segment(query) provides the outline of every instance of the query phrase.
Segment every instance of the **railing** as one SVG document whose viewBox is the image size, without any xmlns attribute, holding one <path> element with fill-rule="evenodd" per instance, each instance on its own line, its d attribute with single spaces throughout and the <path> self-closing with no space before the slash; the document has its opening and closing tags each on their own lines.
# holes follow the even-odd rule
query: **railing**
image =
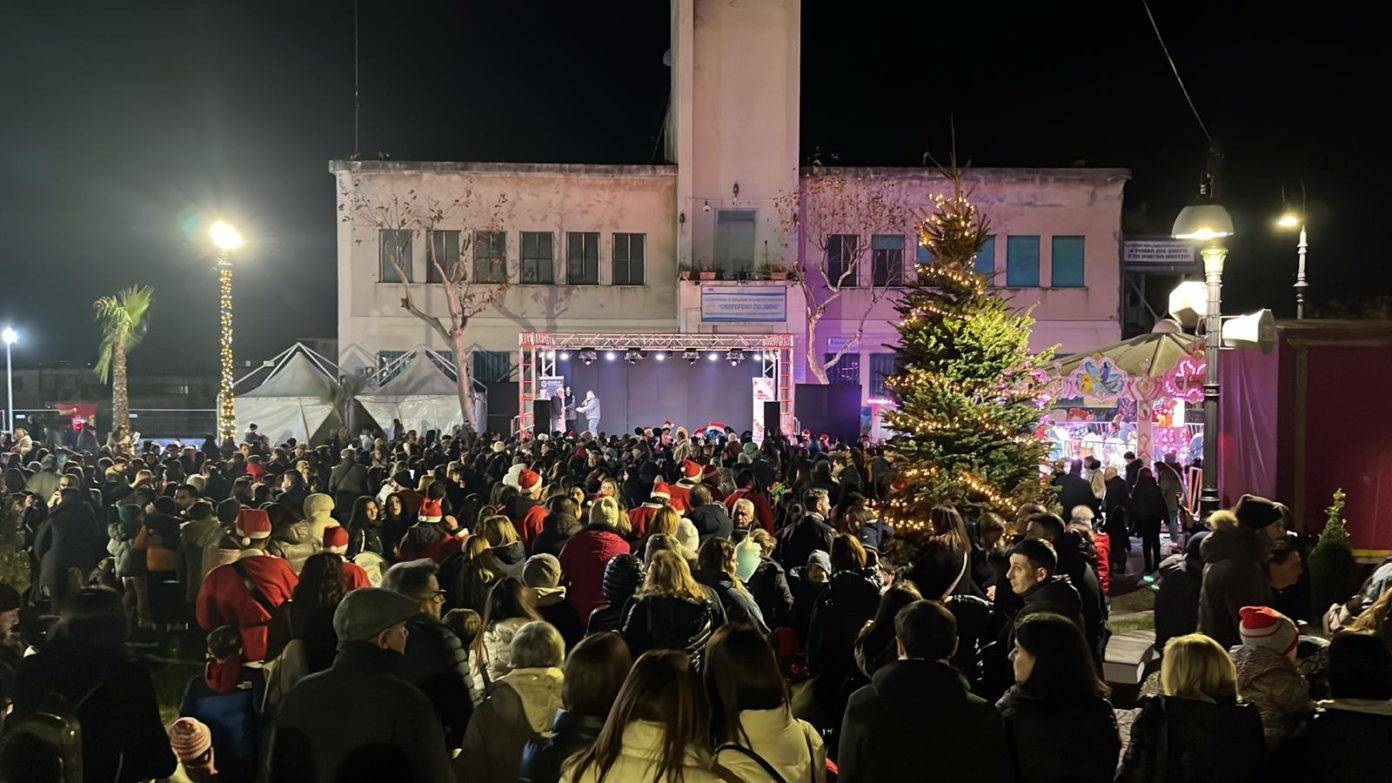
<svg viewBox="0 0 1392 783">
<path fill-rule="evenodd" d="M 216 412 L 214 408 L 136 408 L 131 410 L 131 430 L 146 438 L 167 438 L 200 439 L 215 432 Z M 66 420 L 52 408 L 25 409 L 17 407 L 14 412 L 16 428 L 35 422 L 45 427 L 57 424 L 66 425 Z M 107 423 L 110 419 L 108 410 L 103 406 L 98 413 L 97 428 L 100 442 L 104 443 L 110 427 Z M 0 422 L 8 421 L 8 413 L 0 409 Z"/>
</svg>

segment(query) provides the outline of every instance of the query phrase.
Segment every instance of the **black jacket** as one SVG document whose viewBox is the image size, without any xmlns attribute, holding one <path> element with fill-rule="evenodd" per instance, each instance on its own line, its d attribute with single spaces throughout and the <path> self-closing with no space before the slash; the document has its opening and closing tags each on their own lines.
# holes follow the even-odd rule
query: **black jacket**
<svg viewBox="0 0 1392 783">
<path fill-rule="evenodd" d="M 1060 574 L 1051 576 L 1042 582 L 1038 583 L 1022 596 L 1023 604 L 1016 616 L 1016 621 L 1034 613 L 1049 612 L 1061 615 L 1073 621 L 1086 634 L 1086 625 L 1084 621 L 1079 593 L 1071 583 L 1067 576 Z"/>
<path fill-rule="evenodd" d="M 14 711 L 10 720 L 45 708 L 55 695 L 69 708 L 81 702 L 75 714 L 82 731 L 83 780 L 125 782 L 167 777 L 175 772 L 176 762 L 160 718 L 153 682 L 144 665 L 126 659 L 119 650 L 95 647 L 67 638 L 56 638 L 37 653 L 21 661 L 16 672 L 13 695 Z"/>
<path fill-rule="evenodd" d="M 268 779 L 272 783 L 333 783 L 350 769 L 359 780 L 380 779 L 429 783 L 454 779 L 439 720 L 428 698 L 398 675 L 402 656 L 365 642 L 343 643 L 331 669 L 303 678 L 284 698 L 273 735 Z"/>
<path fill-rule="evenodd" d="M 805 566 L 810 555 L 817 550 L 829 551 L 831 543 L 836 531 L 828 525 L 818 516 L 809 514 L 797 522 L 786 526 L 778 532 L 775 557 L 786 570 Z"/>
<path fill-rule="evenodd" d="M 856 691 L 848 701 L 840 734 L 838 759 L 841 783 L 955 783 L 1007 783 L 1013 779 L 1002 718 L 993 706 L 970 693 L 962 676 L 944 662 L 905 658 L 877 670 L 870 684 Z"/>
<path fill-rule="evenodd" d="M 1084 506 L 1096 512 L 1100 504 L 1098 500 L 1093 493 L 1090 482 L 1078 475 L 1066 473 L 1053 480 L 1053 484 L 1060 489 L 1060 501 L 1065 518 L 1071 515 L 1072 509 L 1077 506 Z"/>
<path fill-rule="evenodd" d="M 718 599 L 711 594 L 705 602 L 676 597 L 653 595 L 637 595 L 626 605 L 622 633 L 635 659 L 646 651 L 654 649 L 672 649 L 686 652 L 695 664 L 700 664 L 706 642 L 724 618 L 716 616 L 721 606 Z"/>
<path fill-rule="evenodd" d="M 1272 751 L 1265 780 L 1295 783 L 1342 783 L 1346 781 L 1379 781 L 1383 783 L 1392 780 L 1392 768 L 1388 764 L 1384 749 L 1392 746 L 1392 718 L 1385 704 L 1361 705 L 1356 709 L 1350 709 L 1335 701 L 1329 703 L 1303 722 L 1288 739 Z"/>
<path fill-rule="evenodd" d="M 728 621 L 750 625 L 766 636 L 770 631 L 755 600 L 747 590 L 737 585 L 734 578 L 724 571 L 700 569 L 692 575 L 698 582 L 713 590 L 719 598 Z"/>
<path fill-rule="evenodd" d="M 1199 547 L 1205 564 L 1200 591 L 1198 628 L 1228 650 L 1240 642 L 1238 630 L 1240 608 L 1247 605 L 1268 606 L 1272 604 L 1270 589 L 1263 561 L 1267 545 L 1264 534 L 1239 525 L 1224 523 L 1212 530 Z"/>
<path fill-rule="evenodd" d="M 556 711 L 550 736 L 540 736 L 529 740 L 524 748 L 519 768 L 518 783 L 557 783 L 560 777 L 561 768 L 569 757 L 589 747 L 597 737 L 605 722 L 605 716 L 585 716 L 572 714 L 562 709 Z"/>
<path fill-rule="evenodd" d="M 1100 696 L 1081 702 L 1068 703 L 1026 695 L 1018 686 L 1008 691 L 996 705 L 1003 718 L 1017 779 L 1023 783 L 1110 783 L 1114 777 L 1121 745 L 1115 714 L 1110 702 Z"/>
<path fill-rule="evenodd" d="M 470 666 L 468 656 L 457 636 L 448 627 L 424 614 L 419 614 L 406 623 L 408 633 L 407 646 L 400 663 L 400 676 L 418 688 L 431 702 L 443 728 L 447 747 L 458 748 L 473 712 L 470 688 Z"/>
<path fill-rule="evenodd" d="M 584 527 L 576 517 L 553 512 L 548 514 L 543 524 L 542 531 L 534 537 L 530 544 L 530 555 L 546 553 L 559 557 L 561 551 L 567 541 Z"/>
<path fill-rule="evenodd" d="M 1217 704 L 1191 699 L 1163 696 L 1143 700 L 1141 711 L 1133 723 L 1125 757 L 1116 777 L 1117 783 L 1199 783 L 1204 780 L 1237 783 L 1254 780 L 1265 753 L 1265 744 L 1260 717 L 1255 706 L 1248 704 Z"/>
<path fill-rule="evenodd" d="M 1161 491 L 1156 483 L 1150 481 L 1143 484 L 1138 482 L 1132 489 L 1127 515 L 1131 525 L 1139 532 L 1144 531 L 1157 532 L 1166 521 L 1168 512 Z"/>
<path fill-rule="evenodd" d="M 84 578 L 106 554 L 105 549 L 107 538 L 105 525 L 99 522 L 81 490 L 71 489 L 62 492 L 62 496 L 38 531 L 33 552 L 39 560 L 41 584 L 49 591 L 56 607 L 67 593 L 67 569 L 77 567 Z"/>
<path fill-rule="evenodd" d="M 723 504 L 712 502 L 694 509 L 688 515 L 688 519 L 692 522 L 698 533 L 700 542 L 704 544 L 709 538 L 718 537 L 727 539 L 731 537 L 733 524 Z"/>
<path fill-rule="evenodd" d="M 760 563 L 745 585 L 759 607 L 766 625 L 770 628 L 786 627 L 790 625 L 794 599 L 783 567 L 770 558 L 761 558 Z"/>
<path fill-rule="evenodd" d="M 1170 556 L 1161 562 L 1159 568 L 1159 584 L 1154 603 L 1154 617 L 1157 652 L 1163 651 L 1165 643 L 1173 637 L 1195 632 L 1198 627 L 1198 611 L 1204 563 L 1200 553 L 1200 545 L 1207 533 L 1193 535 L 1186 547 L 1186 553 Z"/>
</svg>

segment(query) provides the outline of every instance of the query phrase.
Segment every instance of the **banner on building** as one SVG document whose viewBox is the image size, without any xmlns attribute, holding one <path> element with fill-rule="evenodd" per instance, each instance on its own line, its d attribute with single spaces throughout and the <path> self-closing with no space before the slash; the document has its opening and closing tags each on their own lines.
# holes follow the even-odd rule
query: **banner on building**
<svg viewBox="0 0 1392 783">
<path fill-rule="evenodd" d="M 760 287 L 725 285 L 701 285 L 701 317 L 703 322 L 781 323 L 787 321 L 786 286 Z"/>
<path fill-rule="evenodd" d="M 757 444 L 763 443 L 765 437 L 764 416 L 764 406 L 765 402 L 777 400 L 774 379 L 766 377 L 757 377 L 752 379 L 753 387 L 753 442 Z"/>
<path fill-rule="evenodd" d="M 1127 240 L 1123 242 L 1123 261 L 1128 264 L 1187 264 L 1196 262 L 1195 246 L 1188 241 L 1159 239 L 1161 240 Z"/>
</svg>

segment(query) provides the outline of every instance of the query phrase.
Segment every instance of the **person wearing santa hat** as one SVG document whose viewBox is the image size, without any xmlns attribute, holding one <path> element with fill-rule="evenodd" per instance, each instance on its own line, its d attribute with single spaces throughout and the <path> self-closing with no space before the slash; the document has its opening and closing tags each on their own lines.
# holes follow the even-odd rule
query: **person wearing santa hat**
<svg viewBox="0 0 1392 783">
<path fill-rule="evenodd" d="M 348 589 L 373 586 L 367 572 L 360 566 L 346 558 L 346 554 L 348 546 L 348 533 L 342 526 L 334 526 L 326 529 L 324 539 L 324 550 L 329 553 L 338 554 L 343 561 L 343 570 Z"/>
<path fill-rule="evenodd" d="M 245 660 L 258 661 L 266 658 L 272 613 L 291 597 L 298 580 L 287 561 L 265 553 L 271 534 L 271 522 L 265 510 L 242 507 L 236 517 L 234 536 L 243 550 L 243 556 L 234 562 L 218 566 L 208 572 L 195 600 L 195 614 L 200 627 L 206 632 L 223 625 L 234 625 L 241 634 Z"/>
<path fill-rule="evenodd" d="M 680 466 L 682 477 L 675 484 L 670 487 L 671 497 L 671 505 L 681 513 L 686 514 L 692 507 L 690 492 L 700 482 L 702 474 L 702 467 L 693 460 L 686 459 L 681 461 Z"/>
<path fill-rule="evenodd" d="M 540 473 L 529 469 L 520 470 L 517 478 L 518 496 L 509 503 L 507 511 L 525 545 L 530 547 L 531 541 L 542 531 L 547 513 L 546 507 L 539 502 L 542 486 Z"/>
<path fill-rule="evenodd" d="M 1244 606 L 1239 610 L 1241 643 L 1230 650 L 1236 669 L 1238 690 L 1244 700 L 1257 705 L 1268 747 L 1273 747 L 1290 735 L 1301 719 L 1316 707 L 1309 695 L 1309 686 L 1296 668 L 1295 657 L 1299 639 L 1299 632 L 1294 622 L 1284 615 L 1267 606 Z"/>
<path fill-rule="evenodd" d="M 668 506 L 671 498 L 671 489 L 666 483 L 659 480 L 654 485 L 648 501 L 639 506 L 628 511 L 628 517 L 631 529 L 630 535 L 637 541 L 647 536 L 647 528 L 656 512 L 662 508 Z"/>
</svg>

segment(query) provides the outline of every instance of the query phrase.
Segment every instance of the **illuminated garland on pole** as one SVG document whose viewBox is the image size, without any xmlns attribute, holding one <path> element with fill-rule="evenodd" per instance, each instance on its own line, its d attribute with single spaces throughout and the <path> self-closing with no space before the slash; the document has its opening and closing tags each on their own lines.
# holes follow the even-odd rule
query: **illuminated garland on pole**
<svg viewBox="0 0 1392 783">
<path fill-rule="evenodd" d="M 234 363 L 232 345 L 233 337 L 232 285 L 233 275 L 232 264 L 225 256 L 217 261 L 219 292 L 219 348 L 220 370 L 218 392 L 218 421 L 217 425 L 219 440 L 235 439 L 236 423 L 235 408 L 233 402 Z"/>
</svg>

